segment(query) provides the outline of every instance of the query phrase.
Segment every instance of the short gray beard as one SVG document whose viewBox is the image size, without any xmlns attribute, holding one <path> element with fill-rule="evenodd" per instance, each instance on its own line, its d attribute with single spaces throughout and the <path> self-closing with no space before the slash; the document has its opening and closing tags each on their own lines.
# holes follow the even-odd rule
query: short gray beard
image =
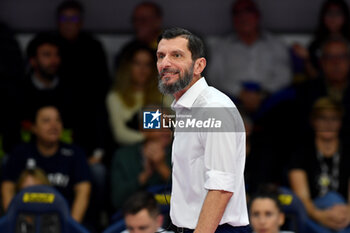
<svg viewBox="0 0 350 233">
<path fill-rule="evenodd" d="M 164 84 L 160 76 L 159 77 L 158 87 L 160 92 L 163 94 L 168 94 L 172 95 L 184 89 L 190 84 L 193 79 L 193 73 L 194 65 L 191 65 L 190 69 L 187 71 L 185 71 L 183 76 L 180 75 L 178 80 L 175 82 L 171 84 Z"/>
</svg>

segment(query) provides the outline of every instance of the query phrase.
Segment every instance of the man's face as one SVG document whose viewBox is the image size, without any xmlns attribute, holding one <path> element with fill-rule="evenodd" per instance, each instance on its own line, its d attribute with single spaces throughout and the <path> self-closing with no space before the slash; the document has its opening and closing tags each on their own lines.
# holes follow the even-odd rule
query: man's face
<svg viewBox="0 0 350 233">
<path fill-rule="evenodd" d="M 326 27 L 330 32 L 331 33 L 337 33 L 342 30 L 341 29 L 344 24 L 345 18 L 343 12 L 343 10 L 337 5 L 331 5 L 328 9 L 324 16 L 323 20 Z"/>
<path fill-rule="evenodd" d="M 154 8 L 152 6 L 142 5 L 138 7 L 134 10 L 134 11 L 132 20 L 134 29 L 136 33 L 137 38 L 142 41 L 147 41 L 150 37 L 154 37 L 154 34 L 159 32 L 161 28 L 162 20 L 156 13 Z"/>
<path fill-rule="evenodd" d="M 61 13 L 58 18 L 58 27 L 60 35 L 64 38 L 68 40 L 75 40 L 78 36 L 81 30 L 82 25 L 82 21 L 80 12 L 78 10 L 74 9 L 67 9 L 62 12 Z"/>
<path fill-rule="evenodd" d="M 350 63 L 349 52 L 346 44 L 339 42 L 332 42 L 328 44 L 323 48 L 323 53 L 321 59 L 321 63 L 324 74 L 327 80 L 331 82 L 338 82 L 345 81 L 347 78 L 349 73 Z"/>
<path fill-rule="evenodd" d="M 257 91 L 250 90 L 246 89 L 242 89 L 239 95 L 239 99 L 244 107 L 248 112 L 256 112 L 259 108 L 263 99 L 263 96 L 261 92 Z"/>
<path fill-rule="evenodd" d="M 127 228 L 130 233 L 152 233 L 157 232 L 159 227 L 161 226 L 162 222 L 161 216 L 154 217 L 150 215 L 147 209 L 143 209 L 134 215 L 130 214 L 126 215 L 125 217 L 125 221 Z"/>
<path fill-rule="evenodd" d="M 57 46 L 50 44 L 47 43 L 42 45 L 38 47 L 36 56 L 32 58 L 31 59 L 31 64 L 36 72 L 39 72 L 44 78 L 51 79 L 56 75 L 59 68 L 60 62 L 61 62 L 59 54 L 59 50 Z"/>
<path fill-rule="evenodd" d="M 158 46 L 157 55 L 157 67 L 159 74 L 159 87 L 160 91 L 164 94 L 173 94 L 181 90 L 182 90 L 190 84 L 193 78 L 194 61 L 192 60 L 191 53 L 187 46 L 188 40 L 181 37 L 177 37 L 172 39 L 163 39 L 159 42 Z"/>
<path fill-rule="evenodd" d="M 330 140 L 338 137 L 340 129 L 341 129 L 342 121 L 340 114 L 335 111 L 331 110 L 324 110 L 320 113 L 319 113 L 317 117 L 312 121 L 313 127 L 315 131 L 316 136 L 323 139 Z"/>
<path fill-rule="evenodd" d="M 241 1 L 237 2 L 233 10 L 233 14 L 232 18 L 233 22 L 233 25 L 235 29 L 238 34 L 249 34 L 258 31 L 258 29 L 260 18 L 255 6 L 253 2 L 247 1 Z"/>
<path fill-rule="evenodd" d="M 36 118 L 35 125 L 33 126 L 33 130 L 39 141 L 46 143 L 56 143 L 58 142 L 61 135 L 63 126 L 62 123 L 60 115 L 57 109 L 53 107 L 44 107 L 38 111 Z"/>
</svg>

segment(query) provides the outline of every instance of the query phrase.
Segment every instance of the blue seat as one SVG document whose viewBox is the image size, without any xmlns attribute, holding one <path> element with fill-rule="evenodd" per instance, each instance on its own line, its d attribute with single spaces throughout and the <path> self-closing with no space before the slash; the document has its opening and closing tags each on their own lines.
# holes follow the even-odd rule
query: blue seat
<svg viewBox="0 0 350 233">
<path fill-rule="evenodd" d="M 88 233 L 88 231 L 71 218 L 69 208 L 67 203 L 63 196 L 56 190 L 52 187 L 48 186 L 32 186 L 27 188 L 26 188 L 16 195 L 11 202 L 6 215 L 0 218 L 0 232 L 13 233 Z"/>
<path fill-rule="evenodd" d="M 280 187 L 279 190 L 280 192 L 279 199 L 281 203 L 283 212 L 286 214 L 286 221 L 285 225 L 288 230 L 292 230 L 293 231 L 302 233 L 308 231 L 305 231 L 305 221 L 307 217 L 306 211 L 302 202 L 295 194 L 293 191 L 286 187 Z"/>
</svg>

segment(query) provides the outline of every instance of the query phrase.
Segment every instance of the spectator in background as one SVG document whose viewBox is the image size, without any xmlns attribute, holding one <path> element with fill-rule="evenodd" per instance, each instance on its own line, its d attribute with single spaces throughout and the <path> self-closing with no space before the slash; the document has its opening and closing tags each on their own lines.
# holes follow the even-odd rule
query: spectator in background
<svg viewBox="0 0 350 233">
<path fill-rule="evenodd" d="M 64 83 L 58 73 L 61 61 L 57 40 L 51 34 L 41 33 L 34 37 L 30 42 L 27 49 L 27 54 L 31 70 L 27 76 L 19 83 L 18 100 L 19 105 L 17 106 L 22 127 L 22 130 L 30 131 L 30 121 L 38 108 L 43 105 L 52 104 L 56 106 L 61 111 L 63 120 L 69 125 L 71 124 L 69 115 L 72 109 L 71 99 L 72 97 L 70 89 Z"/>
<path fill-rule="evenodd" d="M 50 185 L 50 183 L 45 172 L 42 169 L 38 168 L 32 168 L 30 169 L 26 169 L 22 171 L 19 177 L 16 185 L 17 187 L 17 191 L 18 191 L 27 187 L 37 185 Z"/>
<path fill-rule="evenodd" d="M 145 192 L 138 192 L 131 196 L 125 203 L 123 209 L 123 213 L 127 229 L 121 233 L 150 233 L 161 232 L 170 233 L 161 228 L 163 222 L 163 217 L 160 212 L 157 202 L 151 193 Z"/>
<path fill-rule="evenodd" d="M 139 112 L 143 106 L 158 105 L 162 104 L 162 96 L 157 87 L 157 73 L 154 55 L 152 50 L 146 46 L 141 44 L 136 45 L 125 54 L 116 75 L 115 84 L 108 94 L 106 100 L 110 123 L 114 137 L 116 143 L 120 145 L 128 145 L 139 142 L 140 142 L 146 138 L 139 130 Z M 170 105 L 171 98 L 165 97 L 164 99 L 165 105 Z"/>
<path fill-rule="evenodd" d="M 57 7 L 57 23 L 59 35 L 58 38 L 60 47 L 61 61 L 62 59 L 61 72 L 62 76 L 73 89 L 73 96 L 72 100 L 75 104 L 74 108 L 71 113 L 75 117 L 74 122 L 74 142 L 83 148 L 89 156 L 89 163 L 100 163 L 105 151 L 106 132 L 108 126 L 104 124 L 107 120 L 107 115 L 104 103 L 105 97 L 109 84 L 109 78 L 106 58 L 101 43 L 87 33 L 82 31 L 84 12 L 82 5 L 78 2 L 73 0 L 64 1 Z"/>
<path fill-rule="evenodd" d="M 280 231 L 280 227 L 284 224 L 285 219 L 285 215 L 282 210 L 282 207 L 278 199 L 278 194 L 273 192 L 259 192 L 253 196 L 250 202 L 250 220 L 254 233 L 288 233 L 285 231 Z"/>
<path fill-rule="evenodd" d="M 346 38 L 348 41 L 350 38 L 350 22 L 349 11 L 348 6 L 346 2 L 342 0 L 326 0 L 323 4 L 319 15 L 318 26 L 313 39 L 307 50 L 300 45 L 296 43 L 293 47 L 294 52 L 304 61 L 305 69 L 306 72 L 310 77 L 315 78 L 320 75 L 319 70 L 320 66 L 319 61 L 321 53 L 321 48 L 324 41 L 333 36 L 340 36 Z"/>
<path fill-rule="evenodd" d="M 112 203 L 115 209 L 120 208 L 123 204 L 127 197 L 139 190 L 148 188 L 155 185 L 165 185 L 170 178 L 171 172 L 171 163 L 170 159 L 171 151 L 171 143 L 172 139 L 170 130 L 161 130 L 163 131 L 145 132 L 147 140 L 145 142 L 121 148 L 114 155 L 112 164 L 111 173 Z"/>
<path fill-rule="evenodd" d="M 157 39 L 161 32 L 162 28 L 163 15 L 162 10 L 160 6 L 153 2 L 146 2 L 148 1 L 140 3 L 135 7 L 133 11 L 131 20 L 135 34 L 132 40 L 122 47 L 121 51 L 117 54 L 115 63 L 117 70 L 122 59 L 128 51 L 128 50 L 132 48 L 136 45 L 141 43 L 147 46 L 152 49 L 155 53 L 157 46 Z"/>
<path fill-rule="evenodd" d="M 346 135 L 348 135 L 350 131 L 350 125 L 348 124 L 350 105 L 349 79 L 350 65 L 350 46 L 348 41 L 341 37 L 331 37 L 325 40 L 321 47 L 321 54 L 320 61 L 321 69 L 319 78 L 315 80 L 311 80 L 297 87 L 297 105 L 299 109 L 301 122 L 300 125 L 305 134 L 305 128 L 307 128 L 309 124 L 310 111 L 315 101 L 321 97 L 328 97 L 335 101 L 344 105 L 345 111 L 342 132 Z"/>
<path fill-rule="evenodd" d="M 254 82 L 260 85 L 265 92 L 269 93 L 273 93 L 288 85 L 291 81 L 291 71 L 288 52 L 287 48 L 273 36 L 261 28 L 260 21 L 261 15 L 255 3 L 251 0 L 238 0 L 233 3 L 231 11 L 232 17 L 232 23 L 236 33 L 222 39 L 211 45 L 211 63 L 209 66 L 208 77 L 211 77 L 210 81 L 215 87 L 231 96 L 239 96 L 243 82 Z"/>
<path fill-rule="evenodd" d="M 350 232 L 350 222 L 349 195 L 349 181 L 350 175 L 349 171 L 350 155 L 350 149 L 347 143 L 339 138 L 339 134 L 342 123 L 343 107 L 326 96 L 317 100 L 313 106 L 311 116 L 311 121 L 314 131 L 314 137 L 303 144 L 299 145 L 297 151 L 293 154 L 290 165 L 289 178 L 292 189 L 304 204 L 307 213 L 310 219 L 306 220 L 307 233 L 340 232 Z"/>
<path fill-rule="evenodd" d="M 53 105 L 57 107 L 61 113 L 62 121 L 66 123 L 61 136 L 62 141 L 69 143 L 74 143 L 83 146 L 84 154 L 88 156 L 89 163 L 92 174 L 92 179 L 94 187 L 92 195 L 96 195 L 93 204 L 98 210 L 104 206 L 100 203 L 105 199 L 104 195 L 106 172 L 105 166 L 102 163 L 102 152 L 97 150 L 96 153 L 87 154 L 91 145 L 87 145 L 82 143 L 80 135 L 85 132 L 85 137 L 91 137 L 91 144 L 96 145 L 95 137 L 97 133 L 96 130 L 98 123 L 94 117 L 90 117 L 94 113 L 85 113 L 81 112 L 77 113 L 77 109 L 80 109 L 81 103 L 75 98 L 76 92 L 85 88 L 77 88 L 59 73 L 61 65 L 61 60 L 59 44 L 57 37 L 47 33 L 41 33 L 34 38 L 29 44 L 27 51 L 31 71 L 20 84 L 18 94 L 19 112 L 22 128 L 22 140 L 26 142 L 30 142 L 31 132 L 31 120 L 37 109 L 44 105 Z M 85 129 L 82 129 L 81 123 L 84 122 Z M 88 213 L 99 213 L 95 210 Z M 93 96 L 90 92 L 89 96 Z"/>
<path fill-rule="evenodd" d="M 84 153 L 81 149 L 75 146 L 62 143 L 59 141 L 62 131 L 62 121 L 57 108 L 50 106 L 44 106 L 39 109 L 36 114 L 32 129 L 37 139 L 32 143 L 24 144 L 17 147 L 11 154 L 5 162 L 1 187 L 2 199 L 4 209 L 6 210 L 15 193 L 15 188 L 17 180 L 24 169 L 40 168 L 45 171 L 52 186 L 56 188 L 67 200 L 71 208 L 71 212 L 72 216 L 76 221 L 81 222 L 88 206 L 91 186 L 89 170 Z"/>
</svg>

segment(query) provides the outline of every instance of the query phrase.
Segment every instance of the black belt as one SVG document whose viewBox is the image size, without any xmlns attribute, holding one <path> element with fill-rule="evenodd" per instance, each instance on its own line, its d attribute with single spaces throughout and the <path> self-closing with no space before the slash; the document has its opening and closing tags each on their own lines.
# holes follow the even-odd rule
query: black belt
<svg viewBox="0 0 350 233">
<path fill-rule="evenodd" d="M 174 231 L 176 233 L 183 233 L 187 232 L 194 231 L 194 229 L 190 229 L 181 227 L 177 227 L 177 226 L 171 223 L 170 228 L 170 230 Z"/>
<path fill-rule="evenodd" d="M 175 232 L 180 233 L 193 232 L 194 230 L 195 229 L 191 229 L 185 228 L 177 227 L 177 231 Z"/>
<path fill-rule="evenodd" d="M 174 232 L 181 233 L 192 232 L 195 230 L 193 229 L 178 227 L 174 226 L 176 225 L 172 225 L 174 228 L 173 227 L 174 231 Z M 247 226 L 233 226 L 226 223 L 227 224 L 219 225 L 218 227 L 222 226 L 221 227 L 225 226 L 224 227 L 228 226 L 234 228 L 248 228 L 250 229 L 249 225 Z"/>
</svg>

